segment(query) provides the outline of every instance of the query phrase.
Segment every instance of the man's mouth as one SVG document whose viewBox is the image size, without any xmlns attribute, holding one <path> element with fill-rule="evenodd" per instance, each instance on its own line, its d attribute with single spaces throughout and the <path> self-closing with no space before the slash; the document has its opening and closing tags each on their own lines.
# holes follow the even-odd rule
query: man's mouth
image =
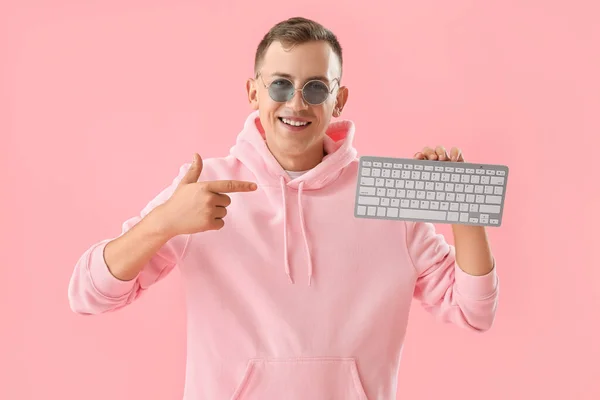
<svg viewBox="0 0 600 400">
<path fill-rule="evenodd" d="M 297 127 L 301 127 L 309 125 L 312 122 L 308 121 L 305 121 L 293 119 L 290 119 L 282 117 L 278 117 L 279 120 L 285 124 L 290 126 Z"/>
</svg>

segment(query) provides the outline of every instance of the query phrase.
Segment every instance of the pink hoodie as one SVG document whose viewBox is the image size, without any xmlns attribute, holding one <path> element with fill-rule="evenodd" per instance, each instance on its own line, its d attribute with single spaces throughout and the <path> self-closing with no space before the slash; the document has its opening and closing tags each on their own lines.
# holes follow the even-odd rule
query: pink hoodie
<svg viewBox="0 0 600 400">
<path fill-rule="evenodd" d="M 412 299 L 417 298 L 424 307 L 441 320 L 477 331 L 489 330 L 494 319 L 498 293 L 496 269 L 484 276 L 470 276 L 457 267 L 454 247 L 449 245 L 430 223 L 358 219 L 353 216 L 358 163 L 356 151 L 353 147 L 354 125 L 349 121 L 333 122 L 328 130 L 325 145 L 327 155 L 321 164 L 292 181 L 267 149 L 257 112 L 252 112 L 228 157 L 205 159 L 201 180 L 234 179 L 258 182 L 258 191 L 233 194 L 223 230 L 175 237 L 158 252 L 135 279 L 125 282 L 112 277 L 103 259 L 103 251 L 108 239 L 95 244 L 84 253 L 76 265 L 69 285 L 69 299 L 73 311 L 82 314 L 98 314 L 117 310 L 133 301 L 177 266 L 181 270 L 187 297 L 188 323 L 188 356 L 184 399 L 268 400 L 273 399 L 395 399 L 398 367 Z M 142 210 L 141 214 L 126 221 L 123 226 L 123 234 L 155 207 L 167 199 L 190 166 L 185 164 L 174 181 Z"/>
</svg>

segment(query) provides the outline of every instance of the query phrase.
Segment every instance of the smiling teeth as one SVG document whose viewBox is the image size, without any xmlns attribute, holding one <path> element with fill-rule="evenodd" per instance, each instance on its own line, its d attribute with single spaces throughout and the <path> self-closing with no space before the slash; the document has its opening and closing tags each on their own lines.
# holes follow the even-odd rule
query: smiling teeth
<svg viewBox="0 0 600 400">
<path fill-rule="evenodd" d="M 294 126 L 304 126 L 308 124 L 308 122 L 293 121 L 283 118 L 282 117 L 282 121 L 286 124 Z"/>
</svg>

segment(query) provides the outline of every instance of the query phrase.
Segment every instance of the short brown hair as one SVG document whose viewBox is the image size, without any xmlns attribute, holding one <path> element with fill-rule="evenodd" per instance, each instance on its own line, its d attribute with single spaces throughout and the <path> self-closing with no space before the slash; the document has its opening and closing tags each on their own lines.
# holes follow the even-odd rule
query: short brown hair
<svg viewBox="0 0 600 400">
<path fill-rule="evenodd" d="M 342 64 L 342 48 L 336 36 L 328 29 L 319 23 L 309 19 L 301 17 L 293 17 L 278 23 L 271 28 L 265 35 L 259 44 L 256 52 L 254 70 L 256 75 L 257 74 L 264 57 L 266 51 L 273 42 L 279 42 L 286 46 L 292 46 L 309 42 L 318 41 L 325 41 L 331 46 L 334 52 L 338 56 L 340 63 L 340 68 Z"/>
</svg>

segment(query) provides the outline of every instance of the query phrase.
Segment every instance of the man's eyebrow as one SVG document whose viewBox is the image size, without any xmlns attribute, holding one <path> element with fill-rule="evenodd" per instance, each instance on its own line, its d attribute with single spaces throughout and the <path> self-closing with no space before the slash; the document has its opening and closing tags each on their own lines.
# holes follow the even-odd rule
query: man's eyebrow
<svg viewBox="0 0 600 400">
<path fill-rule="evenodd" d="M 276 76 L 281 77 L 289 79 L 293 81 L 295 79 L 292 75 L 285 73 L 279 72 L 275 72 L 269 75 L 273 76 L 271 77 Z M 307 77 L 306 81 L 316 80 L 320 80 L 329 83 L 329 79 L 327 77 L 323 76 L 312 76 L 308 78 Z"/>
</svg>

